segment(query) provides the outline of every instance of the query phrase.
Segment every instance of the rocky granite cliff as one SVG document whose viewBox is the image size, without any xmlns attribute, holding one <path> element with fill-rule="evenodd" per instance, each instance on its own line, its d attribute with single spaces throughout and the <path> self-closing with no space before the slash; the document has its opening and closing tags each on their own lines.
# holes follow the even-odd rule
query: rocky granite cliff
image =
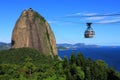
<svg viewBox="0 0 120 80">
<path fill-rule="evenodd" d="M 12 43 L 11 41 L 12 45 L 12 48 L 15 48 L 28 47 L 36 49 L 43 53 L 47 55 L 57 55 L 56 41 L 53 33 L 47 21 L 38 13 L 30 8 L 31 9 L 25 10 L 24 10 L 19 18 L 16 23 L 12 34 L 12 41 L 11 39 Z"/>
</svg>

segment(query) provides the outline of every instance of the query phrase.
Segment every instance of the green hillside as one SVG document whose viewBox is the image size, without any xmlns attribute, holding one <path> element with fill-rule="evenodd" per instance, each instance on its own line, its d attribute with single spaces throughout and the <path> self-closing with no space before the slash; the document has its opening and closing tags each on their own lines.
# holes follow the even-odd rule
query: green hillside
<svg viewBox="0 0 120 80">
<path fill-rule="evenodd" d="M 24 63 L 25 59 L 27 58 L 31 58 L 32 60 L 31 61 L 35 64 L 37 65 L 38 63 L 42 64 L 45 63 L 43 64 L 48 63 L 46 64 L 53 62 L 53 60 L 49 57 L 51 56 L 46 56 L 41 53 L 38 51 L 33 49 L 27 48 L 20 48 L 16 49 L 13 49 L 0 51 L 0 63 L 7 63 L 16 64 L 20 64 Z"/>
<path fill-rule="evenodd" d="M 84 58 L 84 57 L 80 52 L 76 57 L 73 52 L 72 54 L 69 61 L 65 56 L 63 60 L 59 60 L 57 56 L 54 57 L 46 56 L 36 50 L 28 48 L 19 48 L 17 49 L 13 49 L 0 51 L 0 80 L 120 80 L 120 73 L 116 72 L 113 68 L 108 68 L 107 64 L 103 61 L 102 60 L 92 61 L 94 60 Z"/>
</svg>

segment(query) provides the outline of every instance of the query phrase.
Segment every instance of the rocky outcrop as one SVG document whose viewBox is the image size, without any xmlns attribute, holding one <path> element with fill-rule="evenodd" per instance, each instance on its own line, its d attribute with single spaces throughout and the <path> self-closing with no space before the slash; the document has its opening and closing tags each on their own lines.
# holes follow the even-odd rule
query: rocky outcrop
<svg viewBox="0 0 120 80">
<path fill-rule="evenodd" d="M 35 11 L 30 8 L 30 9 L 23 11 L 21 15 L 17 21 L 14 28 L 12 35 L 12 48 L 15 48 L 28 47 L 36 49 L 43 53 L 47 55 L 57 55 L 56 41 L 53 33 L 47 21 L 39 14 Z"/>
</svg>

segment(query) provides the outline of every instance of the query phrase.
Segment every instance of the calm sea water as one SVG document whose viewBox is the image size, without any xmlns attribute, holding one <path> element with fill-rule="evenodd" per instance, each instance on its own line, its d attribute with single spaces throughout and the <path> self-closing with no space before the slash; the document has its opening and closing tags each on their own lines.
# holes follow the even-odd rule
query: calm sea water
<svg viewBox="0 0 120 80">
<path fill-rule="evenodd" d="M 63 60 L 64 56 L 67 56 L 69 59 L 72 52 L 76 53 L 75 54 L 75 55 L 79 52 L 80 52 L 85 56 L 83 57 L 90 58 L 93 60 L 97 60 L 101 59 L 105 61 L 108 65 L 109 66 L 113 67 L 118 71 L 120 72 L 120 47 L 101 47 L 97 48 L 81 48 L 74 50 L 58 50 L 59 57 L 60 56 Z"/>
</svg>

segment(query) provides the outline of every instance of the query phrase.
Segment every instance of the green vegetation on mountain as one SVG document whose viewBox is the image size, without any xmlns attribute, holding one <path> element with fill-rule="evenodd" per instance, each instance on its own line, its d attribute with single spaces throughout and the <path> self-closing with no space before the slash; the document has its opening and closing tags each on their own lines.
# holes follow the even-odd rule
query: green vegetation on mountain
<svg viewBox="0 0 120 80">
<path fill-rule="evenodd" d="M 36 50 L 28 48 L 19 48 L 17 49 L 13 49 L 0 51 L 0 80 L 120 80 L 120 73 L 116 72 L 113 68 L 108 68 L 107 64 L 103 61 L 102 60 L 92 61 L 94 60 L 84 58 L 84 57 L 80 52 L 76 57 L 73 52 L 69 60 L 65 56 L 63 60 L 59 60 L 57 56 L 54 56 L 54 58 L 48 55 L 49 56 L 47 56 Z"/>
</svg>

